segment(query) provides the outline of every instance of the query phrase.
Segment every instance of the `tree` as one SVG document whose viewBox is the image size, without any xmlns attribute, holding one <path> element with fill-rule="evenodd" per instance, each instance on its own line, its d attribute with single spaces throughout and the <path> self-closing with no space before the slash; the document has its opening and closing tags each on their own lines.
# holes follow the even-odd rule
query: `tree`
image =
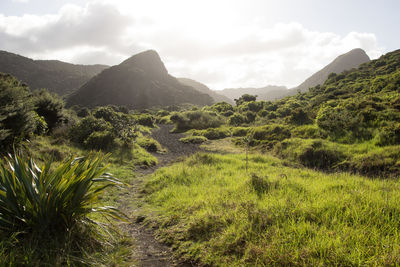
<svg viewBox="0 0 400 267">
<path fill-rule="evenodd" d="M 5 149 L 9 148 L 14 144 L 16 144 L 25 138 L 29 137 L 34 132 L 38 122 L 37 118 L 38 118 L 34 111 L 34 107 L 30 91 L 27 85 L 23 84 L 14 77 L 8 74 L 4 74 L 0 73 L 0 148 Z"/>
<path fill-rule="evenodd" d="M 45 89 L 35 91 L 33 94 L 34 98 L 34 108 L 36 112 L 39 116 L 43 117 L 47 124 L 48 130 L 50 132 L 57 126 L 62 123 L 63 115 L 64 102 L 58 95 L 49 92 Z"/>
<path fill-rule="evenodd" d="M 238 99 L 234 99 L 235 102 L 237 106 L 238 106 L 245 102 L 256 101 L 257 95 L 243 94 L 245 95 L 243 95 Z"/>
</svg>

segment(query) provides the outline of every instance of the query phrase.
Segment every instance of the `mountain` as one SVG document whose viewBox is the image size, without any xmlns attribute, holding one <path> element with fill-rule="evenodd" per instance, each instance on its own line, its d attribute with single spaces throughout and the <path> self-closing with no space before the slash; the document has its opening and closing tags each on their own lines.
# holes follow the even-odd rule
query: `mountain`
<svg viewBox="0 0 400 267">
<path fill-rule="evenodd" d="M 287 96 L 296 94 L 299 91 L 304 92 L 309 88 L 320 84 L 322 85 L 327 79 L 330 73 L 340 73 L 346 70 L 359 67 L 362 64 L 370 61 L 370 59 L 363 49 L 358 48 L 350 51 L 349 52 L 339 56 L 329 64 L 319 71 L 314 74 L 297 87 L 289 89 L 283 86 L 268 86 L 261 88 L 249 88 L 227 89 L 220 91 L 219 93 L 231 99 L 239 98 L 241 95 L 245 94 L 258 95 L 257 100 L 274 100 L 283 98 Z"/>
<path fill-rule="evenodd" d="M 351 70 L 349 69 L 356 68 L 362 64 L 370 61 L 369 57 L 363 49 L 357 48 L 337 57 L 336 59 L 322 69 L 311 76 L 298 86 L 291 89 L 292 93 L 297 93 L 297 91 L 305 92 L 308 88 L 313 87 L 319 84 L 321 85 L 327 80 L 329 73 L 336 73 L 338 74 L 346 70 Z"/>
<path fill-rule="evenodd" d="M 230 104 L 234 104 L 234 101 L 231 99 L 212 90 L 205 85 L 201 83 L 191 79 L 185 78 L 178 78 L 178 81 L 185 85 L 190 86 L 197 90 L 198 91 L 209 95 L 213 98 L 214 102 L 214 103 L 221 102 L 226 102 Z"/>
<path fill-rule="evenodd" d="M 257 95 L 257 100 L 263 100 L 270 101 L 278 99 L 283 97 L 287 95 L 288 93 L 288 89 L 284 86 L 276 86 L 270 85 L 265 87 L 259 88 L 231 88 L 222 90 L 217 93 L 219 93 L 227 97 L 232 100 L 237 99 L 244 94 Z"/>
<path fill-rule="evenodd" d="M 141 109 L 156 106 L 165 106 L 184 103 L 190 103 L 200 105 L 208 105 L 213 103 L 213 99 L 209 95 L 201 93 L 189 86 L 183 85 L 174 77 L 168 74 L 168 72 L 156 51 L 150 50 L 133 56 L 120 64 L 106 69 L 91 79 L 70 97 L 67 101 L 67 105 L 78 105 L 91 107 L 96 106 L 112 104 L 117 105 L 124 105 L 130 108 Z"/>
<path fill-rule="evenodd" d="M 8 73 L 16 77 L 20 80 L 29 85 L 30 89 L 36 89 L 45 88 L 60 95 L 66 95 L 81 87 L 84 83 L 109 66 L 101 65 L 77 65 L 55 60 L 35 60 L 5 51 L 0 51 L 0 72 Z"/>
</svg>

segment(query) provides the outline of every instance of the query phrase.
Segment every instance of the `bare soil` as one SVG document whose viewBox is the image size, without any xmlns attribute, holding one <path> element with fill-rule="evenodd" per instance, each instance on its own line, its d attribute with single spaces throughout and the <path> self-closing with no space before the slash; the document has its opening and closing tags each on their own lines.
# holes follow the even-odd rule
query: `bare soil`
<svg viewBox="0 0 400 267">
<path fill-rule="evenodd" d="M 184 135 L 169 133 L 172 129 L 173 125 L 159 125 L 159 129 L 153 130 L 152 137 L 156 140 L 168 151 L 163 154 L 154 154 L 158 159 L 158 165 L 150 168 L 136 170 L 137 176 L 132 182 L 129 190 L 123 198 L 122 205 L 132 210 L 125 210 L 126 214 L 131 214 L 132 219 L 131 223 L 127 226 L 127 230 L 131 236 L 135 239 L 135 249 L 133 257 L 138 266 L 153 266 L 157 267 L 172 266 L 194 266 L 194 264 L 186 262 L 181 262 L 173 257 L 172 249 L 165 244 L 159 242 L 155 234 L 154 230 L 143 224 L 145 218 L 140 203 L 142 203 L 144 195 L 142 191 L 144 178 L 152 173 L 156 170 L 161 167 L 167 166 L 180 159 L 188 156 L 199 151 L 199 145 L 189 144 L 184 144 L 178 140 Z M 137 204 L 132 205 L 128 203 L 133 201 Z"/>
</svg>

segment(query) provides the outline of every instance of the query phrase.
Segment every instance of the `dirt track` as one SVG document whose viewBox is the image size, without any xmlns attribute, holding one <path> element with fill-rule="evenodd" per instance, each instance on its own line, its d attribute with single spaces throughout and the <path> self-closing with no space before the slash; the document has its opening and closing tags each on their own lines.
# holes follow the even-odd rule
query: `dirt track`
<svg viewBox="0 0 400 267">
<path fill-rule="evenodd" d="M 141 212 L 140 205 L 137 205 L 133 211 L 129 211 L 133 214 L 134 221 L 131 222 L 128 227 L 128 231 L 135 240 L 135 250 L 133 258 L 137 261 L 138 266 L 153 266 L 157 267 L 172 266 L 192 266 L 192 264 L 179 262 L 173 259 L 171 249 L 167 246 L 157 241 L 153 231 L 142 224 L 143 216 L 140 216 Z M 162 146 L 168 150 L 166 154 L 154 154 L 158 159 L 159 162 L 157 166 L 151 168 L 138 170 L 138 177 L 132 182 L 130 190 L 127 197 L 123 197 L 129 201 L 135 200 L 134 201 L 140 202 L 143 195 L 141 192 L 143 177 L 152 173 L 157 169 L 168 165 L 180 158 L 188 156 L 200 150 L 199 145 L 185 144 L 178 140 L 184 135 L 180 134 L 171 134 L 172 125 L 159 125 L 160 128 L 153 131 L 152 137 L 159 142 Z"/>
</svg>

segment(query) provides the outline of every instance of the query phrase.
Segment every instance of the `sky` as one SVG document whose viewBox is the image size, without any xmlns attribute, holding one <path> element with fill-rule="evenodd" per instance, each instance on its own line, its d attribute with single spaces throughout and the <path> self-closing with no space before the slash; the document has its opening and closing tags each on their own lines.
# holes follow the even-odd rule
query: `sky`
<svg viewBox="0 0 400 267">
<path fill-rule="evenodd" d="M 395 0 L 222 0 L 28 0 L 0 0 L 0 49 L 36 59 L 56 59 L 77 64 L 100 64 L 115 65 L 135 54 L 151 49 L 157 51 L 172 76 L 195 79 L 216 90 L 243 87 L 262 87 L 268 85 L 296 86 L 338 56 L 355 48 L 363 48 L 373 60 L 385 53 L 399 49 L 400 1 Z"/>
</svg>

